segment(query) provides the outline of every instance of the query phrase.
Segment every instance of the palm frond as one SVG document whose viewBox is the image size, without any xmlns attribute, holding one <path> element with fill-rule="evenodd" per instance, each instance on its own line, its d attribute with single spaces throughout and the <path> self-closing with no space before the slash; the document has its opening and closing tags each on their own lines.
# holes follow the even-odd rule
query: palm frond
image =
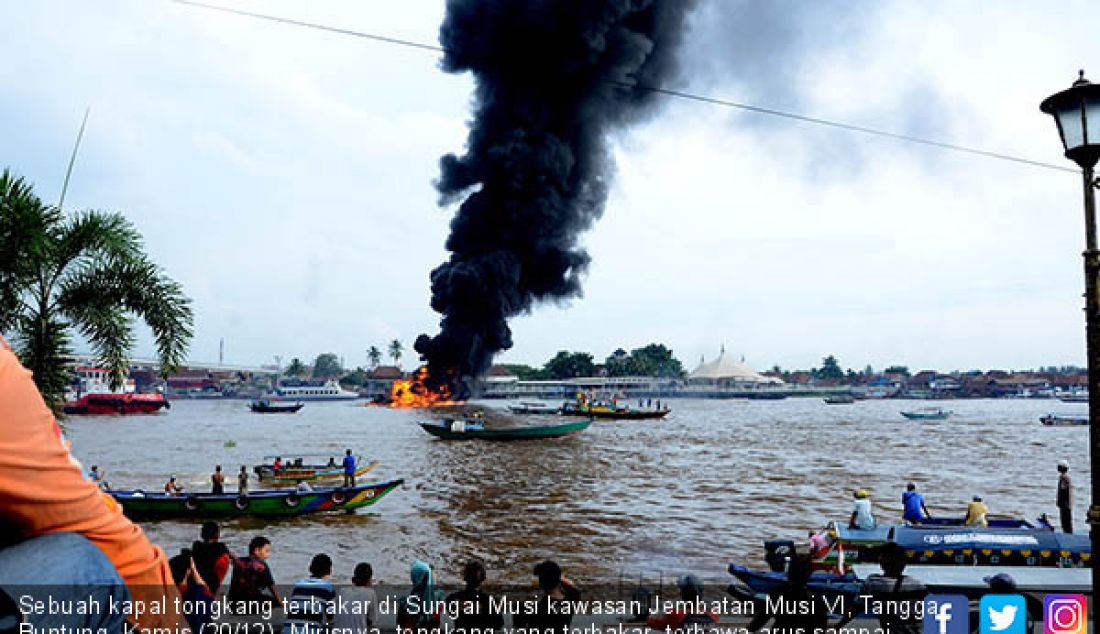
<svg viewBox="0 0 1100 634">
<path fill-rule="evenodd" d="M 35 382 L 44 399 L 52 408 L 57 409 L 72 378 L 68 365 L 71 353 L 68 331 L 69 324 L 56 316 L 29 313 L 21 315 L 16 321 L 15 330 L 14 348 L 24 366 L 31 371 Z"/>
</svg>

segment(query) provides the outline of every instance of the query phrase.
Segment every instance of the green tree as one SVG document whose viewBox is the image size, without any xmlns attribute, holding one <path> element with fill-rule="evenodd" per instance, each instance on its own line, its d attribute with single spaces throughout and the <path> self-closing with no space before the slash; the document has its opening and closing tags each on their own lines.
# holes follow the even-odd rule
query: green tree
<svg viewBox="0 0 1100 634">
<path fill-rule="evenodd" d="M 559 352 L 543 366 L 543 372 L 549 379 L 561 379 L 595 375 L 595 368 L 591 354 L 578 352 L 573 353 L 564 350 Z"/>
<path fill-rule="evenodd" d="M 367 373 L 365 369 L 361 367 L 357 367 L 355 370 L 341 377 L 339 381 L 341 385 L 352 387 L 360 387 L 366 383 L 367 379 Z"/>
<path fill-rule="evenodd" d="M 634 374 L 634 367 L 631 356 L 623 348 L 617 348 L 611 355 L 606 358 L 604 365 L 607 375 L 612 377 L 627 376 Z"/>
<path fill-rule="evenodd" d="M 14 257 L 6 244 L 0 244 L 0 280 L 6 298 L 0 311 L 0 328 L 12 334 L 16 351 L 48 403 L 57 406 L 70 379 L 68 367 L 73 332 L 79 333 L 96 354 L 97 362 L 108 371 L 108 383 L 115 389 L 122 385 L 128 370 L 130 352 L 135 340 L 132 318 L 139 318 L 152 330 L 162 374 L 167 374 L 182 361 L 192 334 L 193 315 L 190 303 L 178 283 L 165 276 L 144 251 L 140 234 L 120 213 L 86 211 L 67 216 L 40 201 L 30 186 L 6 170 L 0 176 L 0 243 L 21 235 L 26 242 L 16 248 Z"/>
<path fill-rule="evenodd" d="M 837 360 L 834 355 L 829 355 L 822 360 L 822 367 L 815 372 L 814 377 L 822 379 L 840 379 L 845 376 L 844 371 L 841 369 Z"/>
<path fill-rule="evenodd" d="M 910 376 L 910 372 L 907 366 L 893 365 L 886 368 L 883 372 L 885 374 L 900 374 L 903 376 L 908 377 Z"/>
<path fill-rule="evenodd" d="M 394 360 L 394 364 L 399 366 L 399 361 L 403 352 L 403 346 L 399 340 L 395 339 L 389 344 L 388 354 Z"/>
<path fill-rule="evenodd" d="M 299 358 L 295 357 L 291 361 L 284 373 L 286 376 L 295 377 L 300 377 L 306 374 L 307 368 Z"/>
<path fill-rule="evenodd" d="M 382 353 L 377 346 L 372 346 L 367 350 L 367 355 L 370 363 L 371 369 L 377 368 L 380 363 L 382 357 Z"/>
<path fill-rule="evenodd" d="M 332 378 L 339 376 L 343 373 L 343 369 L 336 354 L 332 353 L 322 353 L 316 357 L 313 365 L 312 376 L 315 378 L 321 378 L 325 379 Z"/>
<path fill-rule="evenodd" d="M 519 380 L 539 380 L 547 378 L 542 370 L 523 364 L 502 364 L 502 367 L 506 368 L 509 372 L 518 377 Z"/>
<path fill-rule="evenodd" d="M 633 367 L 633 372 L 637 375 L 670 378 L 683 376 L 684 372 L 681 362 L 674 357 L 673 351 L 662 344 L 652 343 L 644 347 L 632 351 L 630 357 Z"/>
</svg>

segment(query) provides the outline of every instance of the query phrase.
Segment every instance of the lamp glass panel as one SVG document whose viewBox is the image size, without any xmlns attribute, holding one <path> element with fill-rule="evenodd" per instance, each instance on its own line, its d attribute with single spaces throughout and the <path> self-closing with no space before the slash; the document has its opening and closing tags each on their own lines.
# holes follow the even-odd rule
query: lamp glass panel
<svg viewBox="0 0 1100 634">
<path fill-rule="evenodd" d="M 1068 101 L 1060 105 L 1055 112 L 1061 131 L 1065 148 L 1067 151 L 1082 145 L 1084 141 L 1081 118 L 1080 101 Z"/>
<path fill-rule="evenodd" d="M 1084 106 L 1087 120 L 1086 139 L 1087 143 L 1094 145 L 1100 145 L 1100 94 L 1094 94 L 1084 98 Z"/>
</svg>

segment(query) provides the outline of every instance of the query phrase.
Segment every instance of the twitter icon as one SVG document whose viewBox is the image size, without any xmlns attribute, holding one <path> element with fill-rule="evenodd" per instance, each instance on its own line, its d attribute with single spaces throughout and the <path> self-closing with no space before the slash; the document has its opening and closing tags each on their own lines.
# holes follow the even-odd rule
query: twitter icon
<svg viewBox="0 0 1100 634">
<path fill-rule="evenodd" d="M 1026 603 L 1023 596 L 1014 594 L 1010 595 L 1000 595 L 990 594 L 982 597 L 979 605 L 980 621 L 980 634 L 1027 634 L 1027 618 Z"/>
</svg>

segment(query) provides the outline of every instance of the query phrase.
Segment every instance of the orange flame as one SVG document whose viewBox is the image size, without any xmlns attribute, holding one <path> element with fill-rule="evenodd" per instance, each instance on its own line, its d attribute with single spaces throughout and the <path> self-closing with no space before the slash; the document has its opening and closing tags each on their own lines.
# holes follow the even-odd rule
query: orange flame
<svg viewBox="0 0 1100 634">
<path fill-rule="evenodd" d="M 425 382 L 428 377 L 428 370 L 426 366 L 421 366 L 411 379 L 394 381 L 388 406 L 394 408 L 426 408 L 461 404 L 461 401 L 452 400 L 453 394 L 447 386 L 442 386 L 438 391 L 434 391 L 427 386 Z"/>
</svg>

